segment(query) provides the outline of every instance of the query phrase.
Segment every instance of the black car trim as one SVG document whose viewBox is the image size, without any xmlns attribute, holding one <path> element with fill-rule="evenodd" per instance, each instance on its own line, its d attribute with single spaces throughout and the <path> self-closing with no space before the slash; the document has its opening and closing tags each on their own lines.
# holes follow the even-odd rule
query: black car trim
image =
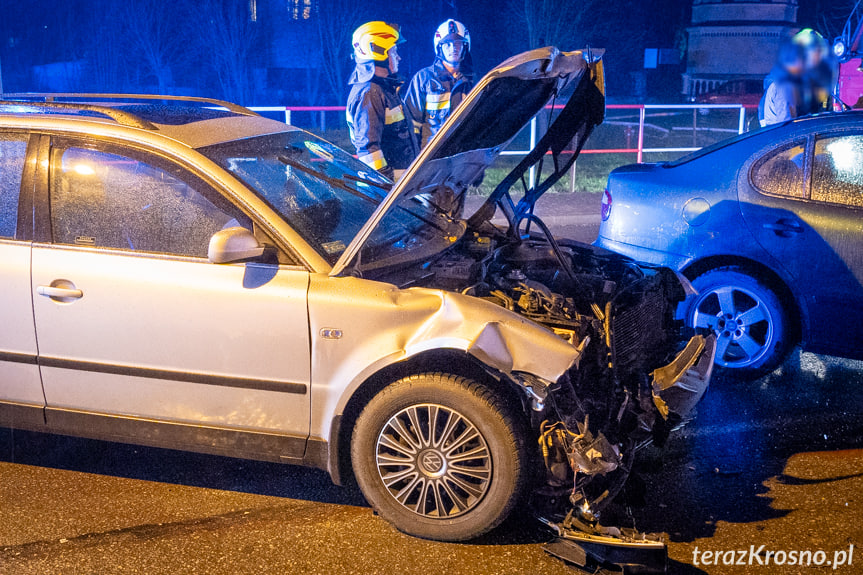
<svg viewBox="0 0 863 575">
<path fill-rule="evenodd" d="M 11 428 L 35 431 L 45 431 L 44 405 L 31 404 L 8 401 L 0 401 L 0 425 Z"/>
<path fill-rule="evenodd" d="M 35 179 L 38 163 L 38 154 L 41 135 L 37 134 L 29 134 L 25 154 L 25 160 L 21 180 L 17 209 L 15 239 L 24 240 L 31 240 L 33 236 L 33 212 L 32 208 Z"/>
<path fill-rule="evenodd" d="M 121 442 L 154 447 L 256 460 L 317 466 L 316 461 L 305 462 L 304 455 L 308 438 L 304 435 L 295 435 L 269 432 L 264 430 L 203 425 L 199 423 L 161 420 L 132 416 L 47 407 L 45 411 L 45 431 L 100 440 Z"/>
<path fill-rule="evenodd" d="M 0 361 L 5 362 L 17 363 L 32 364 L 37 364 L 37 356 L 32 354 L 0 351 Z"/>
<path fill-rule="evenodd" d="M 43 433 L 52 433 L 105 441 L 110 441 L 262 461 L 300 465 L 327 470 L 330 446 L 326 440 L 299 435 L 282 434 L 244 428 L 230 428 L 101 413 L 67 409 L 49 408 L 39 405 L 0 401 L 0 426 Z"/>
<path fill-rule="evenodd" d="M 247 389 L 263 391 L 270 391 L 302 395 L 307 392 L 307 385 L 302 383 L 286 382 L 245 378 L 198 373 L 191 373 L 149 368 L 145 368 L 105 363 L 82 361 L 40 356 L 37 361 L 40 366 L 108 374 L 156 379 L 160 379 L 190 383 Z"/>
<path fill-rule="evenodd" d="M 42 134 L 38 144 L 38 148 L 35 172 L 33 176 L 33 194 L 32 198 L 33 212 L 33 222 L 32 239 L 37 242 L 50 242 L 52 224 L 48 194 L 48 189 L 50 148 L 51 140 L 49 136 Z"/>
</svg>

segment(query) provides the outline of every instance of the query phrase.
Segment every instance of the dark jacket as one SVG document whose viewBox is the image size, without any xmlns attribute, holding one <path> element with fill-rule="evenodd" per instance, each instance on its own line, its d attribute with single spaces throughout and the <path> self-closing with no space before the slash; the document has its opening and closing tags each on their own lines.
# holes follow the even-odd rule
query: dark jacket
<svg viewBox="0 0 863 575">
<path fill-rule="evenodd" d="M 418 151 L 409 119 L 406 115 L 397 91 L 402 82 L 398 78 L 374 76 L 374 63 L 358 64 L 349 81 L 351 88 L 347 103 L 346 114 L 352 142 L 361 161 L 390 177 L 394 176 L 392 171 L 406 169 L 416 156 Z"/>
<path fill-rule="evenodd" d="M 412 119 L 414 131 L 423 147 L 430 137 L 434 136 L 451 113 L 462 101 L 473 86 L 473 77 L 470 71 L 469 53 L 461 64 L 458 78 L 452 76 L 439 57 L 431 66 L 422 69 L 414 75 L 404 96 L 404 104 Z"/>
<path fill-rule="evenodd" d="M 817 113 L 832 110 L 833 106 L 833 100 L 836 90 L 839 70 L 838 63 L 835 59 L 824 57 L 815 68 L 808 71 L 804 76 L 804 89 L 810 90 L 812 94 L 812 101 L 810 105 L 809 113 Z"/>
</svg>

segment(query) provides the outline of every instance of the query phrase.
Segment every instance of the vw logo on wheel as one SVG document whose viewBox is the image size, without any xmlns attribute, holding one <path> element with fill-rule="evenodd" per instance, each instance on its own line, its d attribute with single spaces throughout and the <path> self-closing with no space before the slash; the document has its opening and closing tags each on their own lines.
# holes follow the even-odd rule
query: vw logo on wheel
<svg viewBox="0 0 863 575">
<path fill-rule="evenodd" d="M 420 458 L 420 462 L 424 470 L 431 474 L 439 473 L 444 464 L 443 458 L 437 451 L 426 451 Z"/>
</svg>

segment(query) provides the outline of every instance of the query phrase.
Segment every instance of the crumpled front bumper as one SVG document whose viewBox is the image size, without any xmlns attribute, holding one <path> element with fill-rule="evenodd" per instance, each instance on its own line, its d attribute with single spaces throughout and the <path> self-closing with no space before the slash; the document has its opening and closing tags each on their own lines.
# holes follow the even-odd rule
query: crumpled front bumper
<svg viewBox="0 0 863 575">
<path fill-rule="evenodd" d="M 664 419 L 674 416 L 681 418 L 687 415 L 700 400 L 706 391 L 712 374 L 716 349 L 716 336 L 711 334 L 693 336 L 682 351 L 669 364 L 653 371 L 652 391 L 654 403 Z"/>
</svg>

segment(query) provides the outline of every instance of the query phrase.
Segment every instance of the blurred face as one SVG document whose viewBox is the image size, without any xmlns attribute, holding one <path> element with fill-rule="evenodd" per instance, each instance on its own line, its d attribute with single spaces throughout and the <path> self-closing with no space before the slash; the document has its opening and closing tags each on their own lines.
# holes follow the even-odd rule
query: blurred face
<svg viewBox="0 0 863 575">
<path fill-rule="evenodd" d="M 455 39 L 457 40 L 445 41 L 440 44 L 443 58 L 449 64 L 456 66 L 460 63 L 464 55 L 466 46 L 465 42 L 460 39 Z"/>
<path fill-rule="evenodd" d="M 820 64 L 824 57 L 824 50 L 819 46 L 808 46 L 805 52 L 806 58 L 805 66 L 811 69 L 816 67 Z"/>
<path fill-rule="evenodd" d="M 797 76 L 803 74 L 805 62 L 801 59 L 796 59 L 786 63 L 786 70 L 791 74 Z"/>
<path fill-rule="evenodd" d="M 388 53 L 388 59 L 389 69 L 391 74 L 396 74 L 398 71 L 401 58 L 398 54 L 397 47 L 393 46 Z"/>
</svg>

